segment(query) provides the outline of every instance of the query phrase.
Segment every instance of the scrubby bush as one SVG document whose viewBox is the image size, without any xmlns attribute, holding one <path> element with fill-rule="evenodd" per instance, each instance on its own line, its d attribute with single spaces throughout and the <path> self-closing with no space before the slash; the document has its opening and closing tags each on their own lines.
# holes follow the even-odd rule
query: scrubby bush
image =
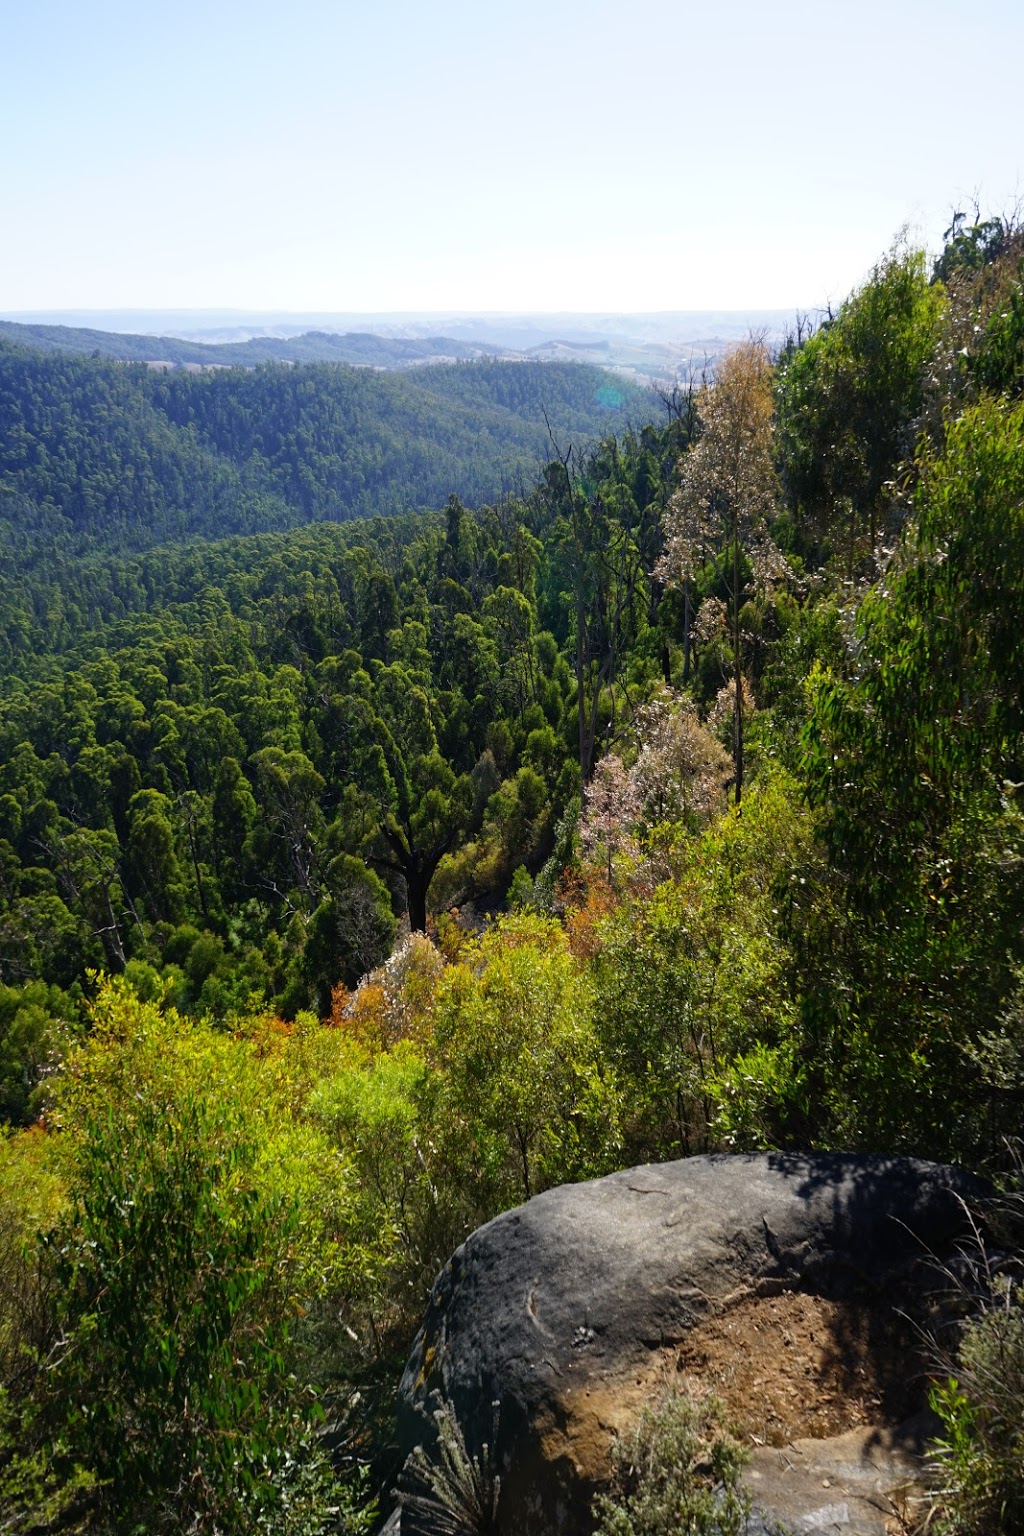
<svg viewBox="0 0 1024 1536">
<path fill-rule="evenodd" d="M 595 1017 L 605 1059 L 614 1065 L 620 1087 L 628 1159 L 635 1160 L 685 1155 L 706 1149 L 726 1138 L 743 1149 L 777 1139 L 786 1130 L 794 1067 L 792 1042 L 796 1024 L 790 974 L 792 961 L 780 918 L 780 887 L 808 842 L 811 827 L 787 774 L 778 770 L 750 788 L 741 816 L 732 811 L 686 839 L 672 855 L 679 873 L 650 890 L 629 891 L 597 925 L 592 972 L 596 993 Z M 777 1051 L 776 1068 L 768 1091 L 749 1079 L 741 1059 L 755 1049 Z"/>
<path fill-rule="evenodd" d="M 943 1426 L 934 1450 L 940 1486 L 935 1495 L 936 1529 L 944 1536 L 1001 1536 L 1024 1529 L 1024 1287 L 1002 1276 L 996 1282 L 983 1309 L 964 1326 L 955 1363 L 955 1372 L 933 1388 L 930 1401 Z"/>
<path fill-rule="evenodd" d="M 594 1498 L 594 1513 L 597 1520 L 595 1536 L 743 1536 L 751 1509 L 751 1498 L 739 1484 L 746 1453 L 726 1421 L 722 1404 L 713 1397 L 698 1399 L 674 1392 L 659 1407 L 646 1410 L 631 1434 L 613 1443 L 613 1475 L 610 1489 Z"/>
<path fill-rule="evenodd" d="M 347 1197 L 344 1165 L 324 1136 L 289 1114 L 290 1076 L 281 1055 L 144 1003 L 122 982 L 101 991 L 88 1040 L 69 1055 L 49 1118 L 48 1161 L 63 1185 L 63 1202 L 47 1222 L 34 1257 L 42 1319 L 22 1340 L 21 1381 L 10 1373 L 0 1468 L 13 1518 L 27 1521 L 34 1507 L 56 1507 L 63 1521 L 88 1519 L 90 1532 L 273 1532 L 277 1536 L 316 1536 L 350 1501 L 314 1440 L 320 1413 L 313 1387 L 299 1385 L 289 1367 L 298 1317 L 339 1269 Z M 354 1511 L 348 1529 L 363 1528 Z"/>
<path fill-rule="evenodd" d="M 591 983 L 571 952 L 559 923 L 528 914 L 499 921 L 446 971 L 438 991 L 433 1058 L 437 1073 L 436 1115 L 441 1134 L 458 1155 L 463 1180 L 472 1185 L 480 1202 L 478 1219 L 485 1219 L 551 1185 L 604 1173 L 614 1166 L 619 1149 L 615 1078 L 604 1062 L 593 1016 Z"/>
</svg>

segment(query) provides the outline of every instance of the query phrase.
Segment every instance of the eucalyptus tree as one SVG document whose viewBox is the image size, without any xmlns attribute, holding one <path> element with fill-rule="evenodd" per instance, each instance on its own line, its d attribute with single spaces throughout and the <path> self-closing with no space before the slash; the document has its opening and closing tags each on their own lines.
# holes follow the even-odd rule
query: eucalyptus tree
<svg viewBox="0 0 1024 1536">
<path fill-rule="evenodd" d="M 853 578 L 858 548 L 874 549 L 888 488 L 902 461 L 912 457 L 917 420 L 924 406 L 927 375 L 939 341 L 945 300 L 942 285 L 930 283 L 924 254 L 897 242 L 871 273 L 866 283 L 778 368 L 778 433 L 782 449 L 786 493 L 796 514 L 827 548 L 845 545 L 847 579 Z"/>
<path fill-rule="evenodd" d="M 669 581 L 682 583 L 690 579 L 711 554 L 720 559 L 728 593 L 728 618 L 732 644 L 732 683 L 734 694 L 733 750 L 736 803 L 741 803 L 744 772 L 743 714 L 750 701 L 744 697 L 741 611 L 752 571 L 754 582 L 762 587 L 788 570 L 768 530 L 779 492 L 773 429 L 773 365 L 763 341 L 753 339 L 730 352 L 696 399 L 701 435 L 682 460 L 680 484 L 667 505 L 663 521 L 665 547 L 658 569 Z"/>
</svg>

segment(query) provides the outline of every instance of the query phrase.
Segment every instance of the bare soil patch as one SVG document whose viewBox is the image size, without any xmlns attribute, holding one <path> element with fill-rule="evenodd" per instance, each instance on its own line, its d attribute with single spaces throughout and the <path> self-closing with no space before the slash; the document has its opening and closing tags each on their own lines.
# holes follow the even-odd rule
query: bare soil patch
<svg viewBox="0 0 1024 1536">
<path fill-rule="evenodd" d="M 926 1401 L 926 1378 L 919 1334 L 890 1299 L 832 1299 L 786 1289 L 775 1296 L 748 1296 L 694 1329 L 677 1355 L 677 1369 L 687 1389 L 713 1392 L 723 1399 L 742 1432 L 757 1444 L 780 1446 L 802 1438 L 825 1439 L 868 1424 L 896 1426 L 922 1409 Z"/>
</svg>

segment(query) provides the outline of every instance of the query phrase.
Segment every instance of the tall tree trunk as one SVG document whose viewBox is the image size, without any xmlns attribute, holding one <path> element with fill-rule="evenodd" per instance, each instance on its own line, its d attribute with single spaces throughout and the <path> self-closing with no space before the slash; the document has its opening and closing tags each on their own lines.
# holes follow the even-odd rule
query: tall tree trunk
<svg viewBox="0 0 1024 1536">
<path fill-rule="evenodd" d="M 406 877 L 409 923 L 411 932 L 425 932 L 427 920 L 426 898 L 431 876 L 425 876 L 424 872 L 407 870 Z"/>
<path fill-rule="evenodd" d="M 578 725 L 579 731 L 579 756 L 581 781 L 584 785 L 587 781 L 589 765 L 587 747 L 584 671 L 585 665 L 585 618 L 583 609 L 582 596 L 578 594 L 577 601 L 577 617 L 576 662 Z"/>
<path fill-rule="evenodd" d="M 686 687 L 690 678 L 691 656 L 691 603 L 690 578 L 688 574 L 684 581 L 684 643 L 683 670 L 683 686 Z"/>
</svg>

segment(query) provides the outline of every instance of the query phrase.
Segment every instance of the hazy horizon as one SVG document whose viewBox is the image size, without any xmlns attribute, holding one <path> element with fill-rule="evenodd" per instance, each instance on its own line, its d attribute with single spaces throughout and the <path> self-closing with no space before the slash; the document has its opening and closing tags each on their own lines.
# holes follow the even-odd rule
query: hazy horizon
<svg viewBox="0 0 1024 1536">
<path fill-rule="evenodd" d="M 279 308 L 261 309 L 213 305 L 205 307 L 30 308 L 21 310 L 0 310 L 0 319 L 25 324 L 61 325 L 128 333 L 137 326 L 143 334 L 160 334 L 152 328 L 170 324 L 178 328 L 162 332 L 168 335 L 190 335 L 215 329 L 261 325 L 287 327 L 327 327 L 369 325 L 418 327 L 449 324 L 461 328 L 475 328 L 494 322 L 535 323 L 547 329 L 564 321 L 583 329 L 596 331 L 632 329 L 643 335 L 680 337 L 715 323 L 738 327 L 785 324 L 797 313 L 807 312 L 810 306 L 762 308 L 745 306 L 664 310 L 562 309 L 533 308 L 484 310 L 466 309 L 350 310 L 328 311 Z"/>
<path fill-rule="evenodd" d="M 312 354 L 321 361 L 340 361 L 362 366 L 405 367 L 487 354 L 522 361 L 571 361 L 592 363 L 647 383 L 672 384 L 689 379 L 750 334 L 761 334 L 771 342 L 781 341 L 794 326 L 795 314 L 788 310 L 723 310 L 643 312 L 506 312 L 438 311 L 313 313 L 212 308 L 171 310 L 35 310 L 0 314 L 0 329 L 12 323 L 37 327 L 39 331 L 7 338 L 75 346 L 84 351 L 104 344 L 99 338 L 112 333 L 155 341 L 141 356 L 170 365 L 171 358 L 193 367 L 216 361 L 208 349 L 268 340 L 276 344 L 278 361 L 312 360 L 306 344 L 290 353 L 288 343 L 311 334 L 342 338 L 339 348 Z M 357 347 L 345 350 L 344 337 L 381 337 L 383 344 L 377 351 Z M 205 348 L 204 355 L 182 358 L 174 349 L 180 342 Z M 230 361 L 252 366 L 259 358 L 239 356 L 236 349 Z M 72 331 L 62 342 L 53 332 L 62 328 Z"/>
</svg>

